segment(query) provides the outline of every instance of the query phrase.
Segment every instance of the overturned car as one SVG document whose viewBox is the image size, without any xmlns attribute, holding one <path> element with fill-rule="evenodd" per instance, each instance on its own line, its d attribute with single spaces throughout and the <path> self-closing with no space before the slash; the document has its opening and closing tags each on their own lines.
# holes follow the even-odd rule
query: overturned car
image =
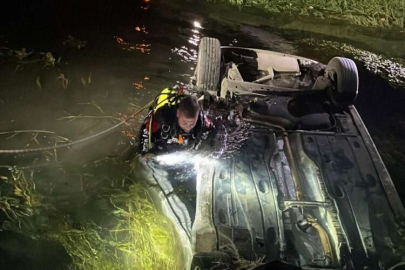
<svg viewBox="0 0 405 270">
<path fill-rule="evenodd" d="M 389 175 L 374 144 L 353 104 L 358 90 L 358 75 L 355 63 L 350 59 L 335 57 L 326 65 L 301 57 L 261 50 L 221 46 L 216 38 L 203 38 L 200 43 L 198 63 L 192 82 L 192 92 L 204 98 L 204 109 L 218 120 L 216 132 L 206 140 L 204 150 L 189 152 L 176 152 L 159 156 L 147 161 L 146 173 L 152 196 L 162 211 L 174 224 L 183 247 L 181 251 L 185 269 L 399 269 L 405 264 L 404 225 L 405 210 Z"/>
</svg>

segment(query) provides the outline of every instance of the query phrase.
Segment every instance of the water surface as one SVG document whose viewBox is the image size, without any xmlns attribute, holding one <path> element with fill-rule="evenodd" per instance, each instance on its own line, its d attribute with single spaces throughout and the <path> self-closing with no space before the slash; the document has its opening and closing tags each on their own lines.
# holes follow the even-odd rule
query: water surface
<svg viewBox="0 0 405 270">
<path fill-rule="evenodd" d="M 385 31 L 359 28 L 343 25 L 328 28 L 324 25 L 297 26 L 298 18 L 281 15 L 271 15 L 247 9 L 240 11 L 235 7 L 197 1 L 146 1 L 113 2 L 109 1 L 70 1 L 65 3 L 45 1 L 40 4 L 12 3 L 0 27 L 0 47 L 33 52 L 30 56 L 20 60 L 5 49 L 0 49 L 0 149 L 23 149 L 50 146 L 87 137 L 112 126 L 137 111 L 160 92 L 165 87 L 188 82 L 194 71 L 199 41 L 202 36 L 216 37 L 225 45 L 260 48 L 304 56 L 326 63 L 334 56 L 334 50 L 320 50 L 303 42 L 305 38 L 342 42 L 389 57 L 403 57 L 404 33 L 389 34 Z M 1 155 L 0 175 L 12 179 L 12 166 L 25 167 L 24 172 L 35 185 L 36 192 L 42 196 L 42 202 L 58 209 L 59 217 L 46 217 L 46 211 L 38 212 L 28 236 L 37 236 L 63 219 L 70 219 L 76 224 L 91 222 L 108 226 L 110 219 L 99 212 L 100 206 L 105 204 L 104 194 L 112 195 L 111 190 L 125 189 L 128 183 L 122 181 L 131 172 L 130 162 L 134 154 L 139 125 L 146 110 L 128 123 L 97 139 L 76 145 L 68 149 L 25 154 Z M 360 92 L 356 105 L 377 146 L 400 193 L 404 198 L 405 158 L 404 150 L 405 140 L 405 88 L 392 88 L 387 81 L 364 68 L 362 62 L 357 61 L 360 75 Z M 29 263 L 31 269 L 67 269 L 71 259 L 56 242 L 32 240 L 27 236 L 3 230 L 0 234 L 1 266 L 24 270 Z M 2 182 L 1 195 L 15 197 L 24 203 L 11 187 L 12 180 Z M 46 66 L 42 53 L 51 52 L 58 64 Z M 369 37 L 375 44 L 365 44 L 358 35 Z M 59 259 L 57 264 L 46 259 L 50 255 Z M 17 226 L 10 226 L 17 232 L 21 229 Z M 326 29 L 339 29 L 336 33 Z M 7 218 L 3 213 L 1 219 Z"/>
</svg>

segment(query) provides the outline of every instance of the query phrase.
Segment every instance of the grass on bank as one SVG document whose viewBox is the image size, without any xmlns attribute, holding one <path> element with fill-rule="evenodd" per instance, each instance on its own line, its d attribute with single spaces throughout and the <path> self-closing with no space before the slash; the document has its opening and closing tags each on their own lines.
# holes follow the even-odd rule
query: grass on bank
<svg viewBox="0 0 405 270">
<path fill-rule="evenodd" d="M 225 1 L 241 7 L 247 6 L 258 7 L 270 12 L 285 13 L 308 16 L 313 16 L 321 18 L 329 18 L 348 21 L 350 23 L 364 26 L 405 29 L 405 0 L 210 0 L 215 2 L 220 1 Z"/>
</svg>

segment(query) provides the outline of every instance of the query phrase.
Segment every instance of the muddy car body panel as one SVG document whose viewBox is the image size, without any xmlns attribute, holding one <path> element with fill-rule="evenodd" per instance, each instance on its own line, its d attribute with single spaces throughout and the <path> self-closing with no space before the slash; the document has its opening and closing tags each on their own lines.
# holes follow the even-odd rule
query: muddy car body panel
<svg viewBox="0 0 405 270">
<path fill-rule="evenodd" d="M 353 63 L 345 59 L 334 59 L 327 65 L 305 58 L 260 50 L 228 47 L 217 48 L 212 39 L 204 50 L 221 56 L 220 78 L 205 76 L 207 83 L 198 77 L 207 70 L 213 70 L 205 60 L 197 64 L 194 93 L 217 97 L 216 101 L 204 105 L 219 121 L 215 134 L 205 141 L 205 152 L 184 153 L 178 152 L 156 158 L 148 164 L 153 168 L 153 181 L 158 185 L 173 213 L 171 217 L 188 240 L 188 250 L 192 250 L 191 269 L 235 269 L 258 266 L 266 262 L 281 261 L 289 265 L 306 269 L 388 269 L 404 261 L 404 208 L 381 158 L 357 111 L 352 104 L 357 94 L 358 77 Z M 200 57 L 209 57 L 210 53 L 200 53 Z M 232 142 L 237 142 L 238 147 L 232 149 Z"/>
</svg>

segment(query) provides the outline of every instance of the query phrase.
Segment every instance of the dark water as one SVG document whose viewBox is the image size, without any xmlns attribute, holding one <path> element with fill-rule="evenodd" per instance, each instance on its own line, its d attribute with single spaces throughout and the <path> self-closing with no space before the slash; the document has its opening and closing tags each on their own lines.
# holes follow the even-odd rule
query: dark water
<svg viewBox="0 0 405 270">
<path fill-rule="evenodd" d="M 50 146 L 69 140 L 73 141 L 100 132 L 135 112 L 149 101 L 164 88 L 179 83 L 187 83 L 193 72 L 197 55 L 199 39 L 204 36 L 216 37 L 225 45 L 261 48 L 294 54 L 325 62 L 335 55 L 304 44 L 302 40 L 306 38 L 344 42 L 379 53 L 379 46 L 369 46 L 345 35 L 327 34 L 323 31 L 315 32 L 283 26 L 293 24 L 294 18 L 280 15 L 265 19 L 267 15 L 247 10 L 239 12 L 237 8 L 200 1 L 172 1 L 68 1 L 64 2 L 44 1 L 40 4 L 27 4 L 22 1 L 10 1 L 9 6 L 2 9 L 2 22 L 0 26 L 0 46 L 16 50 L 26 47 L 27 52 L 35 51 L 23 61 L 6 55 L 7 49 L 0 50 L 0 112 L 0 132 L 10 132 L 0 135 L 0 149 L 20 149 Z M 124 177 L 130 170 L 128 162 L 133 155 L 141 114 L 116 130 L 98 139 L 64 149 L 39 153 L 0 156 L 2 166 L 31 166 L 35 171 L 36 190 L 46 197 L 45 201 L 75 220 L 105 222 L 92 210 L 96 207 L 91 203 L 116 178 Z M 390 87 L 386 80 L 369 72 L 358 62 L 360 77 L 360 92 L 356 105 L 384 160 L 401 196 L 404 197 L 405 159 L 405 89 Z M 26 269 L 26 265 L 30 265 L 30 269 L 66 269 L 70 260 L 61 247 L 53 248 L 54 243 L 34 241 L 24 236 L 4 231 L 0 233 L 1 268 Z M 395 45 L 390 49 L 389 56 L 403 57 L 403 48 L 394 47 L 405 40 L 403 33 L 389 35 Z M 55 59 L 61 58 L 58 64 L 46 67 L 41 52 L 51 52 Z M 387 41 L 387 32 L 368 30 L 372 37 Z M 79 42 L 64 43 L 70 37 L 87 42 L 85 48 L 78 49 Z M 57 263 L 43 259 L 50 255 L 60 258 Z M 3 167 L 0 171 L 0 175 L 10 176 L 9 168 Z M 64 87 L 61 74 L 70 82 Z M 25 133 L 12 133 L 20 130 L 31 130 Z M 7 188 L 2 188 L 2 196 L 8 192 Z"/>
</svg>

